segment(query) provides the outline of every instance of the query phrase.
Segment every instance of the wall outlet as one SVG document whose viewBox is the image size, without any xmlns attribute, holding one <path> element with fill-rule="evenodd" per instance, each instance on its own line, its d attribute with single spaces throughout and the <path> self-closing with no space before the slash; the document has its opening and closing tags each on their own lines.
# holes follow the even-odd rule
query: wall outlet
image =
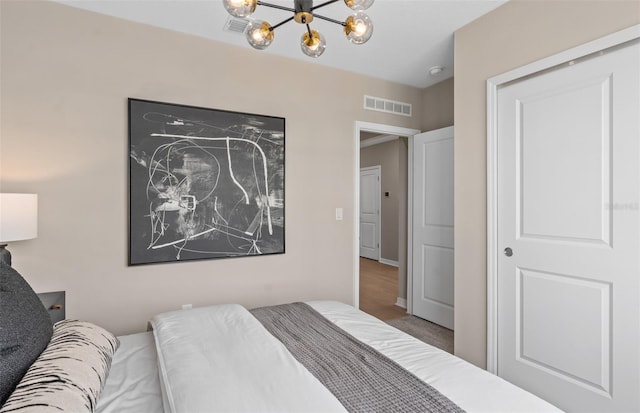
<svg viewBox="0 0 640 413">
<path fill-rule="evenodd" d="M 182 306 L 182 310 L 187 310 L 192 309 L 192 304 L 183 304 Z"/>
</svg>

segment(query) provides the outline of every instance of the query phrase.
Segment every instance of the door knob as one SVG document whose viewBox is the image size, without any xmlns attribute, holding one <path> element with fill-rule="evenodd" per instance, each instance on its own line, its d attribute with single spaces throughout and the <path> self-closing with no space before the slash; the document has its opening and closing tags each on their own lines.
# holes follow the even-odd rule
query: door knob
<svg viewBox="0 0 640 413">
<path fill-rule="evenodd" d="M 508 247 L 504 249 L 504 253 L 507 257 L 511 257 L 513 254 L 513 250 L 510 248 Z"/>
</svg>

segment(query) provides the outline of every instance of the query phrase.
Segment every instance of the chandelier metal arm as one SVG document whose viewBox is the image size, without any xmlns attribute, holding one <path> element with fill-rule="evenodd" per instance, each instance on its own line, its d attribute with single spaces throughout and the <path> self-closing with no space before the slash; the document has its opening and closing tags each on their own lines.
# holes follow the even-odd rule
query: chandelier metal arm
<svg viewBox="0 0 640 413">
<path fill-rule="evenodd" d="M 283 6 L 276 4 L 269 3 L 261 1 L 257 1 L 257 5 L 263 6 L 295 13 L 296 11 L 295 9 Z M 344 22 L 313 13 L 313 16 L 320 19 L 340 25 L 345 26 Z M 290 21 L 294 20 L 294 17 L 290 17 L 270 27 L 270 31 L 273 31 L 277 28 L 289 22 Z M 312 11 L 331 4 L 338 2 L 340 0 L 330 0 L 325 2 L 311 8 Z M 310 31 L 307 24 L 308 31 Z"/>
<path fill-rule="evenodd" d="M 341 21 L 333 19 L 317 14 L 314 13 L 313 16 L 316 18 L 331 22 L 342 26 L 345 26 L 345 23 Z"/>
<path fill-rule="evenodd" d="M 291 12 L 295 13 L 296 11 L 295 9 L 287 7 L 282 6 L 275 4 L 259 1 L 257 1 L 257 5 L 264 6 L 277 9 Z"/>
<path fill-rule="evenodd" d="M 340 0 L 330 0 L 316 6 L 313 6 L 311 9 L 312 11 L 316 9 L 318 9 L 325 6 L 332 4 Z"/>
<path fill-rule="evenodd" d="M 277 28 L 295 19 L 293 18 L 295 17 L 290 17 L 278 23 L 273 26 L 271 26 L 270 31 L 274 31 Z"/>
<path fill-rule="evenodd" d="M 314 17 L 327 21 L 344 26 L 346 26 L 344 22 L 329 18 L 328 17 L 313 13 Z M 311 8 L 312 12 L 318 9 L 337 2 L 341 0 L 330 0 L 325 2 Z"/>
</svg>

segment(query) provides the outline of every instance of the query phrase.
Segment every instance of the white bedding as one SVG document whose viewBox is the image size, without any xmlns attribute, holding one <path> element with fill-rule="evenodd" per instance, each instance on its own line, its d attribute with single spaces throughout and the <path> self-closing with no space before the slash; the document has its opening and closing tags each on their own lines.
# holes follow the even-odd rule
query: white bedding
<svg viewBox="0 0 640 413">
<path fill-rule="evenodd" d="M 248 311 L 238 305 L 224 305 L 176 311 L 154 318 L 153 324 L 156 343 L 159 347 L 160 373 L 165 388 L 165 412 L 227 411 L 345 411 L 341 404 L 304 368 L 288 352 Z M 546 402 L 511 384 L 450 354 L 422 342 L 355 308 L 338 302 L 315 301 L 307 303 L 339 327 L 393 360 L 438 390 L 467 412 L 550 412 L 559 410 Z M 161 412 L 163 404 L 155 359 L 156 355 L 149 332 L 138 335 L 121 337 L 121 346 L 117 353 L 104 391 L 98 404 L 97 412 Z"/>
<path fill-rule="evenodd" d="M 545 401 L 490 373 L 444 351 L 422 342 L 363 312 L 343 303 L 327 301 L 315 301 L 307 303 L 329 320 L 362 342 L 374 348 L 435 388 L 467 412 L 556 412 L 561 411 Z"/>
<path fill-rule="evenodd" d="M 245 308 L 238 305 L 220 305 L 165 313 L 154 317 L 151 322 L 157 346 L 160 374 L 166 401 L 165 412 L 177 413 L 218 411 L 227 412 L 335 412 L 345 410 L 335 397 L 307 370 L 290 354 L 283 344 L 270 334 Z"/>
<path fill-rule="evenodd" d="M 95 411 L 97 413 L 126 413 L 162 412 L 163 410 L 154 338 L 152 332 L 117 337 L 121 343 L 113 358 L 112 365 L 103 390 L 98 401 Z"/>
</svg>

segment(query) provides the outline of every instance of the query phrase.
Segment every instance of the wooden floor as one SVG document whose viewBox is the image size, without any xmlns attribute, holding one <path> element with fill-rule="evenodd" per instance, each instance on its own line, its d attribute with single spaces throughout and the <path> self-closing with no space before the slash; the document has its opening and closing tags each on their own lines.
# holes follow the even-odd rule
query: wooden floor
<svg viewBox="0 0 640 413">
<path fill-rule="evenodd" d="M 395 305 L 397 297 L 398 268 L 380 263 L 376 261 L 364 258 L 360 258 L 360 309 L 365 312 L 385 321 L 402 317 L 407 315 L 406 310 Z"/>
</svg>

